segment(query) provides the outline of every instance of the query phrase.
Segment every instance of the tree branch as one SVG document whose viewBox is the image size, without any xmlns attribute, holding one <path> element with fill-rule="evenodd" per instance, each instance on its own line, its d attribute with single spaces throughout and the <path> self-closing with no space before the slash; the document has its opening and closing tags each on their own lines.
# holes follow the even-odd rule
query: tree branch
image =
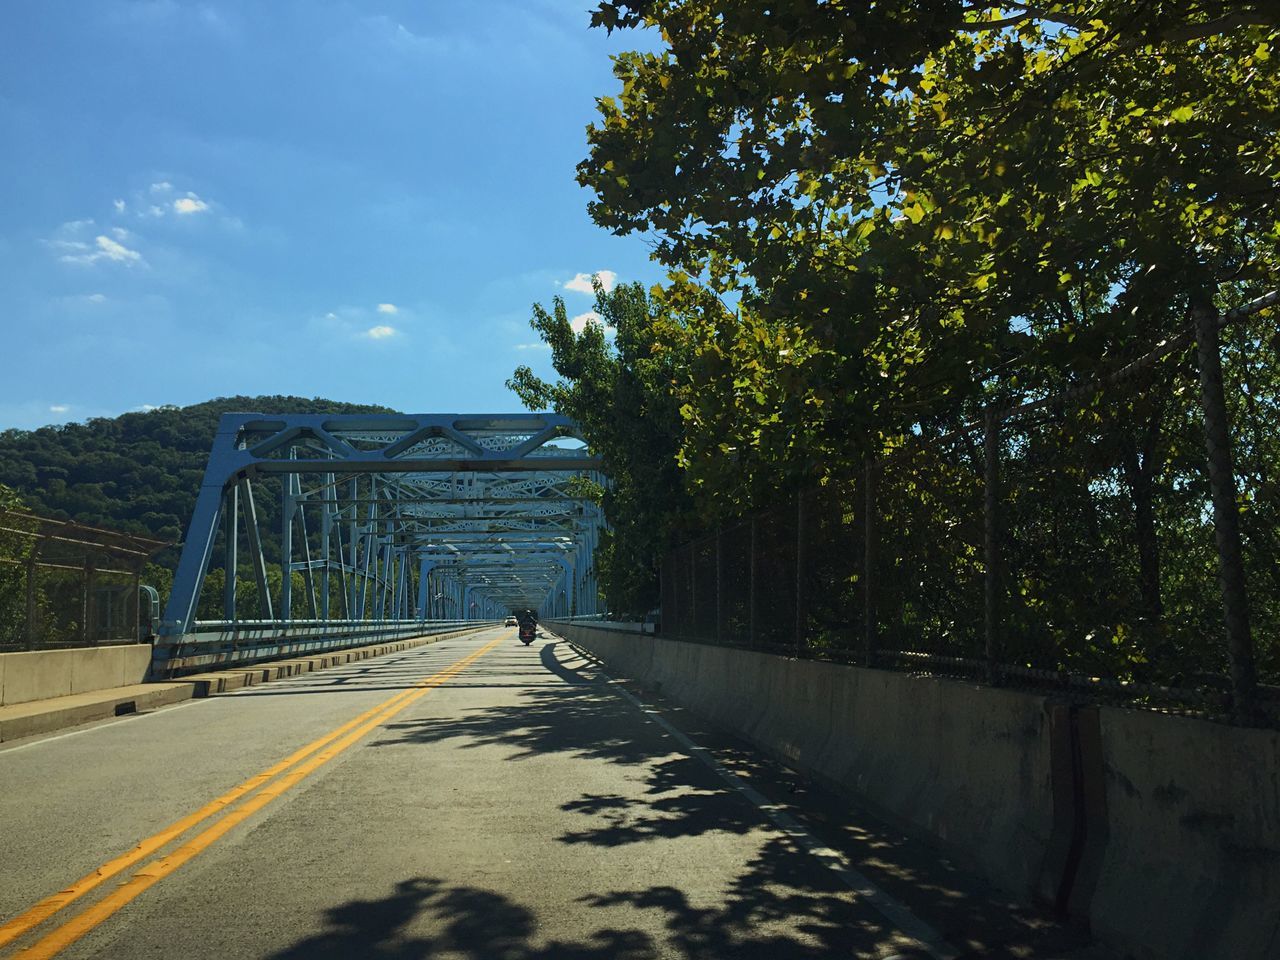
<svg viewBox="0 0 1280 960">
<path fill-rule="evenodd" d="M 1025 3 L 1011 3 L 1000 5 L 1019 9 L 1023 12 L 996 22 L 965 25 L 982 30 L 993 29 L 1011 25 L 1031 18 L 1059 24 L 1077 29 L 1084 29 L 1088 25 L 1086 20 L 1063 12 Z M 976 13 L 992 8 L 985 5 L 962 8 L 964 13 Z"/>
<path fill-rule="evenodd" d="M 1159 39 L 1167 41 L 1182 41 L 1197 40 L 1220 35 L 1241 28 L 1252 26 L 1274 27 L 1280 24 L 1280 16 L 1259 11 L 1241 11 L 1227 14 L 1201 24 L 1188 24 L 1162 33 Z"/>
</svg>

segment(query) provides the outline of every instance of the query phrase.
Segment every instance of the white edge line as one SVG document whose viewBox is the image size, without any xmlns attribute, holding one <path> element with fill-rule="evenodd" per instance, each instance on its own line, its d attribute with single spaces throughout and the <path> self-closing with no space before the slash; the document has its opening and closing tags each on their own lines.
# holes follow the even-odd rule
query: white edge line
<svg viewBox="0 0 1280 960">
<path fill-rule="evenodd" d="M 907 906 L 881 889 L 852 865 L 844 855 L 824 845 L 797 821 L 725 767 L 706 749 L 698 745 L 669 721 L 657 710 L 646 705 L 601 668 L 608 685 L 641 712 L 653 720 L 688 751 L 764 814 L 775 826 L 836 875 L 852 890 L 886 918 L 902 933 L 920 943 L 934 960 L 957 960 L 962 955 L 937 930 L 911 912 Z M 599 659 L 589 655 L 588 659 L 599 663 Z"/>
<path fill-rule="evenodd" d="M 169 714 L 178 709 L 215 701 L 217 697 L 206 697 L 204 698 L 193 698 L 176 704 L 162 705 L 144 713 L 130 715 L 94 725 L 87 725 L 74 730 L 37 739 L 10 747 L 0 744 L 0 757 L 36 746 L 72 737 L 90 733 L 125 723 L 135 723 L 164 714 Z"/>
</svg>

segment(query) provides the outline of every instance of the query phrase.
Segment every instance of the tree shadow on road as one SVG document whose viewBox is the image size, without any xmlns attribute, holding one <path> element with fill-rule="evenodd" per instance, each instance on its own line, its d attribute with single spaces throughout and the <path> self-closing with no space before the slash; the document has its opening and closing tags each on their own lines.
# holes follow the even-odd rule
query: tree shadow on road
<svg viewBox="0 0 1280 960">
<path fill-rule="evenodd" d="M 613 957 L 671 956 L 699 960 L 723 957 L 770 960 L 828 957 L 925 956 L 827 868 L 770 825 L 762 813 L 718 774 L 615 693 L 588 662 L 549 643 L 540 649 L 540 664 L 563 683 L 529 687 L 517 703 L 485 706 L 451 717 L 418 719 L 390 724 L 376 746 L 450 743 L 459 748 L 508 747 L 507 761 L 552 754 L 628 765 L 628 780 L 644 784 L 638 793 L 586 793 L 561 805 L 561 810 L 582 815 L 584 828 L 562 833 L 560 843 L 600 847 L 602 856 L 624 856 L 629 845 L 717 835 L 761 835 L 756 854 L 714 904 L 701 903 L 679 882 L 686 865 L 637 888 L 600 891 L 579 901 L 594 909 L 650 912 L 648 928 L 665 930 L 662 945 L 640 930 L 601 930 Z M 815 823 L 822 840 L 840 848 L 856 868 L 939 929 L 967 957 L 1009 960 L 1059 955 L 1088 941 L 1087 936 L 1062 929 L 1029 911 L 1020 910 L 948 863 L 936 851 L 885 826 L 841 796 L 808 783 L 743 744 L 707 729 L 682 711 L 671 711 L 677 723 L 705 747 L 712 743 L 719 762 L 771 796 L 770 800 Z M 546 957 L 594 957 L 596 953 L 540 953 L 522 942 L 514 917 L 528 918 L 528 912 L 498 897 L 492 909 L 498 924 L 477 932 L 485 946 L 474 953 L 455 947 L 460 956 L 522 960 Z M 460 908 L 478 908 L 483 890 L 428 892 L 423 909 L 436 909 L 446 900 Z M 513 941 L 494 939 L 509 924 Z M 369 956 L 408 957 L 423 953 L 388 953 Z"/>
<path fill-rule="evenodd" d="M 432 877 L 416 877 L 398 883 L 393 894 L 379 900 L 353 900 L 325 911 L 327 929 L 271 956 L 271 960 L 417 960 L 444 955 L 477 960 L 647 960 L 656 956 L 650 937 L 641 931 L 599 930 L 585 943 L 574 944 L 555 941 L 535 946 L 536 919 L 530 911 L 498 893 L 474 887 L 451 885 Z"/>
<path fill-rule="evenodd" d="M 636 738 L 636 712 L 597 677 L 567 668 L 555 658 L 554 642 L 540 649 L 540 663 L 563 683 L 528 687 L 518 703 L 484 707 L 465 711 L 456 716 L 407 720 L 386 724 L 383 737 L 372 742 L 374 747 L 407 744 L 434 744 L 450 742 L 468 749 L 495 745 L 512 747 L 512 752 L 504 759 L 515 760 L 555 753 L 625 764 L 642 764 L 654 756 L 653 738 Z"/>
</svg>

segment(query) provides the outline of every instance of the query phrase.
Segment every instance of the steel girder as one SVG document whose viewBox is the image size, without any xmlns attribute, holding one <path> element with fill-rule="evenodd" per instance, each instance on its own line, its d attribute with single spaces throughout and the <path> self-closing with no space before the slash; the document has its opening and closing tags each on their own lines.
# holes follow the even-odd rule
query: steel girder
<svg viewBox="0 0 1280 960">
<path fill-rule="evenodd" d="M 580 478 L 603 484 L 599 460 L 588 450 L 575 423 L 557 415 L 264 415 L 245 413 L 221 417 L 161 628 L 162 637 L 195 641 L 202 632 L 225 634 L 240 622 L 237 585 L 246 554 L 258 598 L 254 624 L 335 623 L 489 620 L 526 607 L 551 615 L 597 612 L 593 556 L 604 520 Z M 219 546 L 226 573 L 219 621 L 197 622 L 201 588 Z M 272 539 L 259 523 L 254 494 L 280 496 L 280 524 Z M 280 557 L 281 576 L 277 586 L 268 575 L 267 555 Z"/>
</svg>

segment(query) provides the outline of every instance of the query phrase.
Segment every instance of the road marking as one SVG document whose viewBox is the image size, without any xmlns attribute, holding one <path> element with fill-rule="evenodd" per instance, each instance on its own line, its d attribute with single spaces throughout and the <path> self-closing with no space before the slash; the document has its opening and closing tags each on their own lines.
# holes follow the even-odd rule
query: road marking
<svg viewBox="0 0 1280 960">
<path fill-rule="evenodd" d="M 881 889 L 854 867 L 845 855 L 825 845 L 796 820 L 722 764 L 706 749 L 698 745 L 669 721 L 658 711 L 642 702 L 604 670 L 598 658 L 574 644 L 586 658 L 600 665 L 610 687 L 657 724 L 689 753 L 713 771 L 731 788 L 750 802 L 785 835 L 838 876 L 846 885 L 887 919 L 902 933 L 920 943 L 934 960 L 957 960 L 962 954 L 934 928 L 911 912 L 907 906 Z"/>
<path fill-rule="evenodd" d="M 154 883 L 212 843 L 217 837 L 344 750 L 361 737 L 469 665 L 505 639 L 500 637 L 464 658 L 369 709 L 221 795 L 203 807 L 140 842 L 134 849 L 112 860 L 0 926 L 0 947 L 8 944 L 115 875 L 129 868 L 201 823 L 229 807 L 319 751 L 324 752 L 285 777 L 241 805 L 252 805 L 266 793 L 268 797 L 225 827 L 197 849 L 153 879 L 70 939 L 59 938 L 57 948 L 40 952 L 45 945 L 89 915 L 130 888 L 141 875 L 175 857 L 238 813 L 238 807 L 170 856 L 154 861 L 98 904 L 19 953 L 18 957 L 51 957 Z"/>
</svg>

